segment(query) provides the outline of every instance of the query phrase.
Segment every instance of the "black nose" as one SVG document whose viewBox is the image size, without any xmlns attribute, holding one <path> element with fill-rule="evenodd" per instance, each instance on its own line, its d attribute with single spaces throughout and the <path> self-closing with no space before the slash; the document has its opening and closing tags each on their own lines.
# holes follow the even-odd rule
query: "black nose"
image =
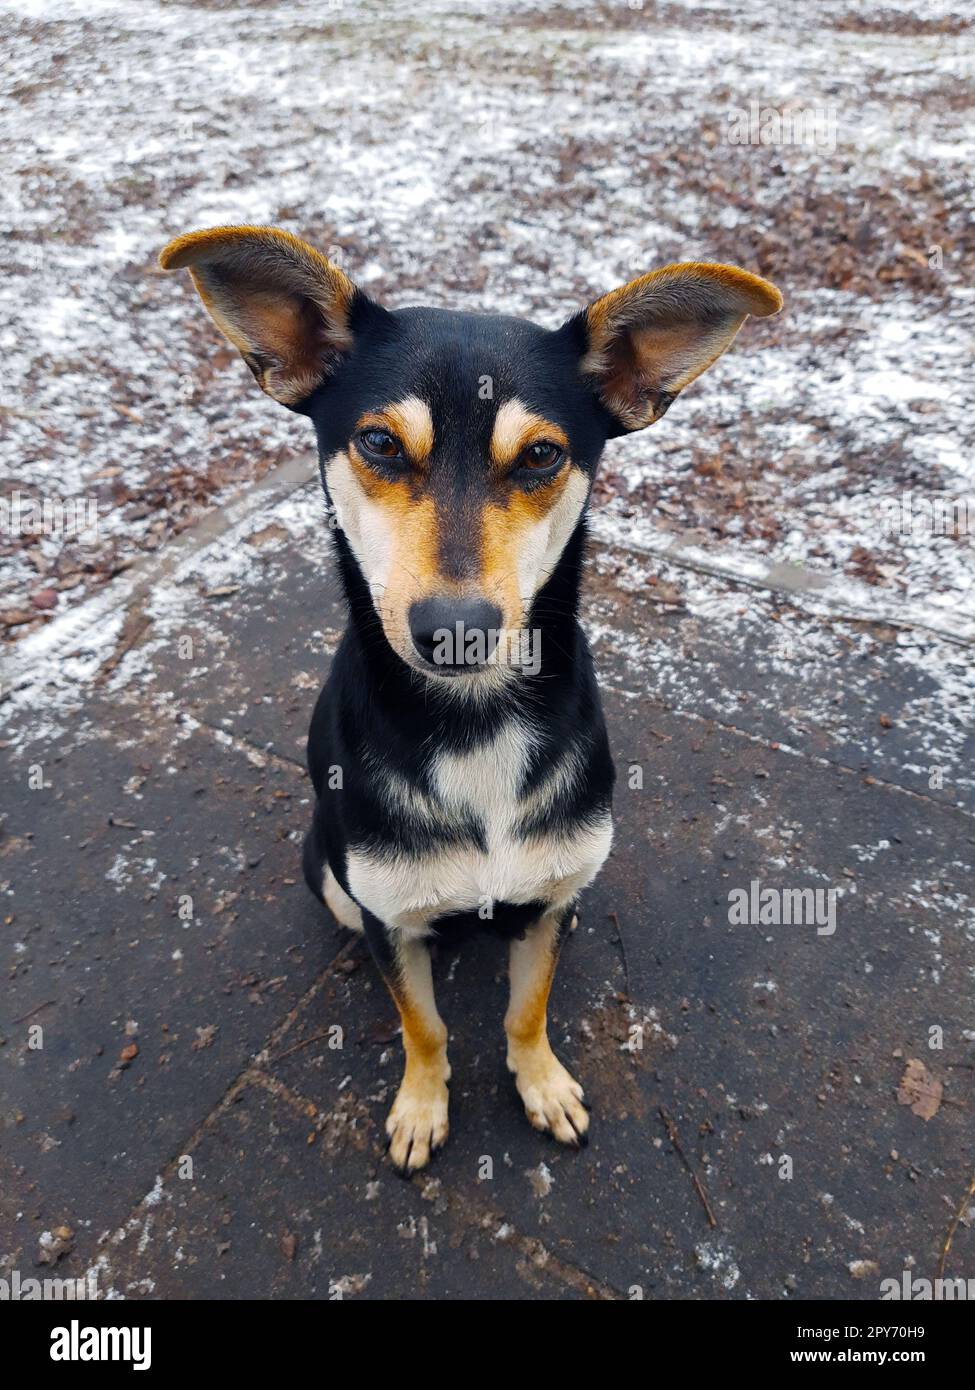
<svg viewBox="0 0 975 1390">
<path fill-rule="evenodd" d="M 434 596 L 412 604 L 409 611 L 409 626 L 414 645 L 425 662 L 446 671 L 456 672 L 477 667 L 486 663 L 495 650 L 502 623 L 501 610 L 483 599 Z"/>
</svg>

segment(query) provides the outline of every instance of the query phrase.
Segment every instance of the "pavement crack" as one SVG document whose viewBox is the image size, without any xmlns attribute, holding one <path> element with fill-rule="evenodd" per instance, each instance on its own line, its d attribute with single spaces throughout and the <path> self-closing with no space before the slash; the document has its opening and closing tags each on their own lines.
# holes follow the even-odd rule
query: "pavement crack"
<svg viewBox="0 0 975 1390">
<path fill-rule="evenodd" d="M 651 556 L 667 564 L 741 587 L 786 596 L 798 610 L 820 618 L 873 625 L 880 624 L 923 632 L 957 646 L 968 647 L 975 645 L 975 632 L 965 619 L 960 620 L 964 630 L 951 629 L 921 609 L 889 599 L 844 577 L 844 593 L 852 593 L 859 602 L 850 603 L 847 598 L 830 592 L 830 584 L 836 582 L 835 576 L 820 574 L 789 564 L 770 562 L 763 574 L 744 573 L 744 565 L 754 565 L 753 557 L 738 557 L 732 552 L 729 558 L 709 559 L 681 552 L 681 535 L 657 531 L 645 538 L 619 538 L 612 533 L 597 511 L 589 516 L 593 543 L 611 551 Z"/>
<path fill-rule="evenodd" d="M 245 756 L 251 764 L 260 767 L 271 766 L 290 771 L 297 770 L 304 779 L 308 776 L 307 769 L 302 762 L 260 747 L 247 738 L 231 733 L 193 715 L 194 723 L 201 729 L 211 734 L 221 745 L 231 748 Z"/>
<path fill-rule="evenodd" d="M 663 713 L 692 722 L 721 730 L 764 748 L 771 753 L 783 754 L 863 780 L 869 778 L 867 785 L 873 785 L 894 791 L 946 812 L 954 813 L 970 821 L 975 821 L 975 813 L 962 806 L 935 798 L 924 792 L 906 786 L 873 773 L 866 773 L 841 762 L 808 752 L 793 745 L 779 742 L 777 748 L 767 736 L 752 733 L 728 722 L 688 710 L 658 706 Z"/>
<path fill-rule="evenodd" d="M 326 983 L 340 965 L 356 951 L 360 944 L 359 936 L 352 936 L 333 957 L 312 984 L 273 1030 L 263 1045 L 253 1058 L 253 1065 L 263 1067 L 279 1060 L 271 1057 L 271 1052 L 279 1046 L 301 1014 L 323 989 Z M 323 907 L 323 913 L 328 912 Z"/>
<path fill-rule="evenodd" d="M 158 1169 L 157 1184 L 164 1186 L 186 1156 L 192 1154 L 205 1137 L 248 1087 L 258 1086 L 277 1094 L 295 1096 L 291 1091 L 264 1069 L 270 1053 L 287 1033 L 303 1010 L 319 993 L 335 969 L 359 944 L 354 937 L 338 951 L 286 1015 L 272 1030 L 263 1044 L 231 1081 L 220 1097 L 166 1162 Z M 136 1202 L 122 1222 L 112 1225 L 109 1235 L 101 1237 L 96 1244 L 96 1249 L 114 1248 L 120 1245 L 147 1207 L 157 1200 L 154 1190 Z M 298 1098 L 298 1104 L 311 1104 Z"/>
</svg>

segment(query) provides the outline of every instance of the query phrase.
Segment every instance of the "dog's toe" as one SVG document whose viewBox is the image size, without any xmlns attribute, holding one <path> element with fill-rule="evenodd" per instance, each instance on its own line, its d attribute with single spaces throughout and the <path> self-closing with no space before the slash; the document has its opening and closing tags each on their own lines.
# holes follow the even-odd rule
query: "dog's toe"
<svg viewBox="0 0 975 1390">
<path fill-rule="evenodd" d="M 419 1080 L 404 1080 L 386 1122 L 389 1157 L 394 1166 L 403 1174 L 408 1175 L 425 1167 L 429 1162 L 433 1152 L 445 1142 L 448 1132 L 448 1093 L 445 1081 L 439 1078 L 424 1077 Z"/>
<path fill-rule="evenodd" d="M 577 1147 L 587 1142 L 589 1119 L 582 1087 L 547 1047 L 520 1055 L 509 1055 L 509 1067 L 515 1072 L 517 1088 L 524 1104 L 529 1121 L 537 1129 L 549 1132 L 560 1142 Z"/>
</svg>

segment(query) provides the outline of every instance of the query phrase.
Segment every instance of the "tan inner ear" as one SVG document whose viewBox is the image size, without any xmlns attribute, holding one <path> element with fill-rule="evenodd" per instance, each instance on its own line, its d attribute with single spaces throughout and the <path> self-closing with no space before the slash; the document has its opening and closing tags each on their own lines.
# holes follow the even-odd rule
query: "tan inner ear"
<svg viewBox="0 0 975 1390">
<path fill-rule="evenodd" d="M 698 324 L 688 323 L 669 328 L 633 329 L 607 348 L 602 390 L 606 404 L 630 428 L 643 428 L 661 418 L 675 396 L 711 365 L 731 344 L 746 316 L 742 315 L 716 328 L 707 329 Z"/>
<path fill-rule="evenodd" d="M 262 390 L 284 404 L 292 404 L 310 395 L 325 374 L 323 355 L 326 339 L 324 326 L 309 304 L 296 298 L 282 296 L 280 292 L 255 292 L 240 289 L 233 293 L 214 292 L 199 272 L 190 271 L 202 299 L 215 323 L 240 352 Z"/>
<path fill-rule="evenodd" d="M 729 347 L 748 314 L 763 316 L 778 311 L 782 302 L 780 293 L 770 283 L 735 267 L 690 262 L 656 271 L 609 293 L 588 308 L 586 318 L 590 347 L 581 367 L 594 378 L 605 405 L 627 429 L 639 429 L 660 419 L 675 397 Z"/>
<path fill-rule="evenodd" d="M 165 269 L 188 268 L 205 307 L 221 331 L 241 353 L 262 389 L 282 404 L 293 405 L 309 395 L 350 345 L 349 314 L 356 288 L 345 275 L 311 247 L 290 234 L 271 228 L 223 228 L 179 237 L 163 250 L 159 260 Z"/>
</svg>

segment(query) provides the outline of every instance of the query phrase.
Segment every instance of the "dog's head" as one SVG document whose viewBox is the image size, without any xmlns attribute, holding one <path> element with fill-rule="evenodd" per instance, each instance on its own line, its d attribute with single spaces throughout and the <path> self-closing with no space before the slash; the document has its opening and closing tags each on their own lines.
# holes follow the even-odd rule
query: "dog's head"
<svg viewBox="0 0 975 1390">
<path fill-rule="evenodd" d="M 782 298 L 771 283 L 724 264 L 683 263 L 649 273 L 605 295 L 553 332 L 514 317 L 473 315 L 429 308 L 384 309 L 359 290 L 340 269 L 304 242 L 281 230 L 233 226 L 179 237 L 159 257 L 165 269 L 187 268 L 213 320 L 239 351 L 265 393 L 314 421 L 327 496 L 351 554 L 361 570 L 390 645 L 406 663 L 428 675 L 453 678 L 516 663 L 533 604 L 582 518 L 605 439 L 655 423 L 677 395 L 730 345 L 746 316 L 775 314 Z"/>
</svg>

